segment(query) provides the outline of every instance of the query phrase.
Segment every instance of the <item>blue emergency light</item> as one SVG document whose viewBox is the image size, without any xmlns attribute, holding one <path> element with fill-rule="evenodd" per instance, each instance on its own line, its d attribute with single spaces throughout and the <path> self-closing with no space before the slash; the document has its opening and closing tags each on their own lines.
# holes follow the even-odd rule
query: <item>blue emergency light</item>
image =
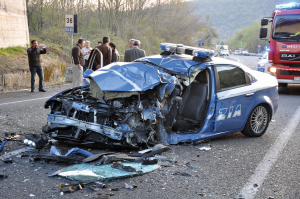
<svg viewBox="0 0 300 199">
<path fill-rule="evenodd" d="M 282 4 L 276 5 L 276 9 L 300 9 L 300 3 L 293 3 L 295 2 L 287 4 Z"/>
<path fill-rule="evenodd" d="M 193 47 L 189 46 L 185 46 L 181 44 L 165 43 L 161 43 L 160 45 L 160 49 L 164 51 L 171 52 L 177 54 L 185 54 L 195 56 L 201 58 L 210 58 L 214 56 L 214 51 L 201 48 Z"/>
</svg>

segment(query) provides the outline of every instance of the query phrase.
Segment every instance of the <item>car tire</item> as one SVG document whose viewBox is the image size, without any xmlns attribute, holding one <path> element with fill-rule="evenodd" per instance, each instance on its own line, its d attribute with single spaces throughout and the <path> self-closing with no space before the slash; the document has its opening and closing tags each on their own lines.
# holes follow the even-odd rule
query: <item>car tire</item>
<svg viewBox="0 0 300 199">
<path fill-rule="evenodd" d="M 278 86 L 281 87 L 287 87 L 288 84 L 286 83 L 279 83 Z"/>
<path fill-rule="evenodd" d="M 263 135 L 266 131 L 268 127 L 270 120 L 270 114 L 268 108 L 264 105 L 259 105 L 255 107 L 250 114 L 244 129 L 240 132 L 246 136 L 251 137 L 259 137 Z"/>
</svg>

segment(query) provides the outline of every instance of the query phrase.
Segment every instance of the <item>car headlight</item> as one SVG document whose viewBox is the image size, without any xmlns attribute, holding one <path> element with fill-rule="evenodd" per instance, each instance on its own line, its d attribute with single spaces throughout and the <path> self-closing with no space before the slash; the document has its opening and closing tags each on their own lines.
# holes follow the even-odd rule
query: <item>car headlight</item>
<svg viewBox="0 0 300 199">
<path fill-rule="evenodd" d="M 276 68 L 275 67 L 271 67 L 270 70 L 270 72 L 275 73 L 276 73 Z"/>
<path fill-rule="evenodd" d="M 264 64 L 259 64 L 263 67 L 266 65 Z"/>
</svg>

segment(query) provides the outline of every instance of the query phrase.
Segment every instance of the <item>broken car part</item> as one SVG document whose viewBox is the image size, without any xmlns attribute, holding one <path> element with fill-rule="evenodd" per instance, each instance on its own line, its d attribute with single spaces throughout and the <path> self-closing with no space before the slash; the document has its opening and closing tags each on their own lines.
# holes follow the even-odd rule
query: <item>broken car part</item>
<svg viewBox="0 0 300 199">
<path fill-rule="evenodd" d="M 95 165 L 107 164 L 110 163 L 118 161 L 124 161 L 135 162 L 136 160 L 135 158 L 131 157 L 127 156 L 129 155 L 114 153 L 105 153 L 103 154 L 97 154 L 89 157 L 83 160 L 83 162 L 87 163 L 91 163 Z"/>
<path fill-rule="evenodd" d="M 60 190 L 65 193 L 70 193 L 83 189 L 84 185 L 79 183 L 63 184 L 61 182 L 60 186 Z"/>
<path fill-rule="evenodd" d="M 74 154 L 79 154 L 86 157 L 92 156 L 95 154 L 93 154 L 88 151 L 78 148 L 73 148 L 68 151 L 65 155 L 62 155 L 59 149 L 58 150 L 55 146 L 51 146 L 50 153 L 50 155 L 62 156 L 69 157 Z"/>
<path fill-rule="evenodd" d="M 13 162 L 12 158 L 7 158 L 2 160 L 4 161 L 2 162 L 7 163 L 13 163 Z"/>
<path fill-rule="evenodd" d="M 48 137 L 47 139 L 46 135 L 39 135 L 41 136 L 37 135 L 33 134 L 32 136 L 31 134 L 31 138 L 27 139 L 28 138 L 24 139 L 23 143 L 28 145 L 34 148 L 39 149 L 40 149 L 48 143 Z"/>
<path fill-rule="evenodd" d="M 43 160 L 59 162 L 67 163 L 72 164 L 77 164 L 82 163 L 82 157 L 81 159 L 79 158 L 68 157 L 62 156 L 45 155 L 44 155 L 36 154 L 37 155 L 32 155 L 32 156 L 34 159 L 34 161 L 41 159 Z"/>
<path fill-rule="evenodd" d="M 7 178 L 9 176 L 2 174 L 0 174 L 0 180 L 3 180 Z"/>
<path fill-rule="evenodd" d="M 70 179 L 79 181 L 83 183 L 89 183 L 99 181 L 105 181 L 117 179 L 127 177 L 133 177 L 135 176 L 144 174 L 155 170 L 159 168 L 159 165 L 143 165 L 140 163 L 127 162 L 123 162 L 121 163 L 125 166 L 129 166 L 135 169 L 136 169 L 137 172 L 129 172 L 112 168 L 112 164 L 108 164 L 96 166 L 88 164 L 83 163 L 70 166 L 62 169 L 56 172 L 49 176 L 52 177 L 58 175 L 62 177 L 65 177 Z"/>
<path fill-rule="evenodd" d="M 7 141 L 5 140 L 1 142 L 0 143 L 1 143 L 0 146 L 0 153 L 2 150 L 4 154 L 4 145 L 5 145 Z"/>
<path fill-rule="evenodd" d="M 137 172 L 136 169 L 130 166 L 126 166 L 124 165 L 120 162 L 113 162 L 113 164 L 111 166 L 112 168 L 125 171 L 130 172 Z"/>
</svg>

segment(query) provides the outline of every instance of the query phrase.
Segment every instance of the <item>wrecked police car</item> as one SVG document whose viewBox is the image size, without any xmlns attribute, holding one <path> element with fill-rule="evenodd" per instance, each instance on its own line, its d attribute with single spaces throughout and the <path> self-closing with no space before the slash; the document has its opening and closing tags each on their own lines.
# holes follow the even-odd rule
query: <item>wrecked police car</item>
<svg viewBox="0 0 300 199">
<path fill-rule="evenodd" d="M 254 71 L 239 63 L 220 58 L 214 58 L 211 50 L 167 43 L 162 43 L 160 47 L 163 52 L 159 55 L 145 57 L 130 63 L 113 63 L 92 73 L 90 69 L 84 74 L 89 80 L 89 85 L 68 89 L 52 97 L 45 102 L 45 109 L 50 107 L 51 111 L 48 115 L 47 125 L 42 130 L 54 139 L 81 144 L 95 144 L 99 146 L 126 146 L 137 147 L 144 144 L 151 145 L 156 143 L 173 144 L 184 142 L 192 142 L 209 139 L 241 131 L 245 136 L 257 137 L 264 134 L 271 119 L 275 114 L 278 107 L 278 84 L 276 79 L 270 75 Z M 95 57 L 95 53 L 89 58 L 89 68 L 91 68 Z"/>
</svg>

